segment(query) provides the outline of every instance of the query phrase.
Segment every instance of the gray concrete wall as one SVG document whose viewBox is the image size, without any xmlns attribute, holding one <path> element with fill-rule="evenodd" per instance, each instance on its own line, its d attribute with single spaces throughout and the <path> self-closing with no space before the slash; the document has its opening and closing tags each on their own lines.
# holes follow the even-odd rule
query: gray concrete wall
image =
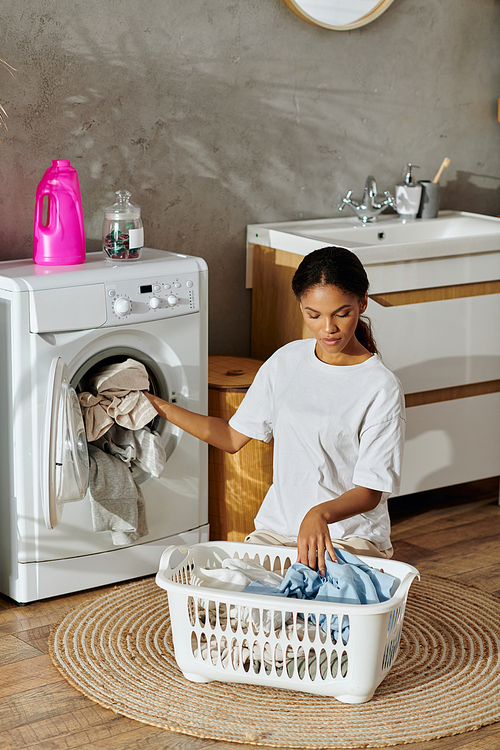
<svg viewBox="0 0 500 750">
<path fill-rule="evenodd" d="M 500 6 L 495 0 L 398 0 L 374 23 L 349 33 L 319 29 L 299 19 L 282 0 L 63 0 L 0 0 L 2 35 L 0 55 L 18 69 L 15 80 L 0 70 L 0 99 L 9 113 L 9 129 L 0 142 L 0 259 L 31 257 L 34 197 L 37 184 L 53 158 L 69 158 L 78 170 L 83 198 L 88 251 L 100 249 L 103 207 L 113 202 L 115 189 L 128 188 L 143 214 L 147 245 L 205 257 L 210 269 L 210 337 L 212 354 L 248 355 L 251 293 L 244 290 L 245 228 L 248 223 L 337 216 L 336 206 L 349 187 L 360 196 L 367 173 L 375 174 L 380 189 L 393 189 L 407 160 L 422 166 L 417 177 L 432 179 L 445 155 L 452 160 L 442 179 L 442 208 L 500 214 L 500 125 L 497 120 Z"/>
</svg>

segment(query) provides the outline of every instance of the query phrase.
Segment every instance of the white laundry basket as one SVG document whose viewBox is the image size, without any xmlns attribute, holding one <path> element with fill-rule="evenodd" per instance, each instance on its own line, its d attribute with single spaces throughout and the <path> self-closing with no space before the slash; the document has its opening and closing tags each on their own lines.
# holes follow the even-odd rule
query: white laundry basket
<svg viewBox="0 0 500 750">
<path fill-rule="evenodd" d="M 394 663 L 398 651 L 408 590 L 418 571 L 411 565 L 393 560 L 359 556 L 364 563 L 400 579 L 400 584 L 389 601 L 370 605 L 352 605 L 274 596 L 258 595 L 202 586 L 196 572 L 198 568 L 220 568 L 223 560 L 229 558 L 253 561 L 283 576 L 295 560 L 296 551 L 291 548 L 220 541 L 193 545 L 189 548 L 173 546 L 164 550 L 155 582 L 168 593 L 175 658 L 186 679 L 196 682 L 220 681 L 248 683 L 332 696 L 345 703 L 363 703 L 369 700 Z"/>
</svg>

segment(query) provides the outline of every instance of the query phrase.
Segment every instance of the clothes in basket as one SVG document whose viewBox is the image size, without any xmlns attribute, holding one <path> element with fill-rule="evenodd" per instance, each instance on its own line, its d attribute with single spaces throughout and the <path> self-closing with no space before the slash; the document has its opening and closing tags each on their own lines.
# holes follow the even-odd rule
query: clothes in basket
<svg viewBox="0 0 500 750">
<path fill-rule="evenodd" d="M 337 562 L 333 563 L 327 551 L 325 558 L 325 576 L 301 563 L 293 563 L 284 577 L 267 570 L 262 566 L 254 562 L 235 559 L 227 559 L 222 562 L 221 568 L 201 568 L 196 571 L 200 584 L 208 586 L 259 595 L 288 597 L 348 604 L 372 604 L 388 601 L 400 583 L 399 579 L 367 565 L 354 555 L 344 550 L 335 549 Z M 332 617 L 330 621 L 331 636 L 337 641 L 339 627 L 338 618 Z M 320 615 L 319 625 L 325 632 L 328 626 L 326 615 Z M 347 643 L 349 624 L 347 619 L 342 627 L 342 636 Z M 315 629 L 315 618 L 312 614 L 309 619 L 310 625 Z"/>
<path fill-rule="evenodd" d="M 354 555 L 344 550 L 335 549 L 337 563 L 333 563 L 328 553 L 325 554 L 325 576 L 301 563 L 294 563 L 288 570 L 279 587 L 275 589 L 270 585 L 257 581 L 249 584 L 246 590 L 250 593 L 291 596 L 302 599 L 312 599 L 320 601 L 334 601 L 350 604 L 371 604 L 387 601 L 400 583 L 399 579 L 367 565 Z"/>
<path fill-rule="evenodd" d="M 245 589 L 247 593 L 282 596 L 304 599 L 352 604 L 372 604 L 388 601 L 400 583 L 399 579 L 366 565 L 356 556 L 344 550 L 335 549 L 337 562 L 333 563 L 328 553 L 325 553 L 325 576 L 301 563 L 294 563 L 288 570 L 280 586 L 276 587 L 256 581 L 249 584 Z M 331 618 L 330 627 L 333 638 L 338 639 L 338 618 Z M 342 628 L 342 636 L 347 639 L 349 631 L 349 625 L 347 620 Z M 327 618 L 322 614 L 319 623 L 321 628 L 326 631 L 327 627 Z M 316 625 L 312 614 L 310 619 L 312 626 Z"/>
<path fill-rule="evenodd" d="M 252 561 L 229 558 L 224 559 L 218 567 L 196 567 L 196 576 L 198 585 L 267 595 L 290 596 L 297 598 L 340 602 L 350 604 L 373 604 L 388 600 L 393 594 L 400 582 L 397 577 L 367 565 L 356 556 L 345 550 L 335 549 L 337 562 L 333 563 L 327 551 L 325 555 L 326 576 L 322 576 L 319 572 L 301 563 L 294 563 L 288 569 L 285 576 L 281 576 Z"/>
</svg>

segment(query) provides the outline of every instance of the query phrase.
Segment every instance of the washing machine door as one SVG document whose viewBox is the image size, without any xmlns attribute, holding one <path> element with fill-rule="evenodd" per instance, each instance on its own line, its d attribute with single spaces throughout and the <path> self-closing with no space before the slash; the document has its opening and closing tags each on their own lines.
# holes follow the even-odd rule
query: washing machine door
<svg viewBox="0 0 500 750">
<path fill-rule="evenodd" d="M 89 459 L 83 418 L 77 395 L 69 380 L 68 368 L 62 359 L 58 357 L 51 362 L 45 405 L 44 423 L 41 450 L 41 486 L 43 510 L 46 526 L 51 529 L 58 525 L 61 519 L 65 503 L 82 500 L 87 493 L 89 481 Z"/>
</svg>

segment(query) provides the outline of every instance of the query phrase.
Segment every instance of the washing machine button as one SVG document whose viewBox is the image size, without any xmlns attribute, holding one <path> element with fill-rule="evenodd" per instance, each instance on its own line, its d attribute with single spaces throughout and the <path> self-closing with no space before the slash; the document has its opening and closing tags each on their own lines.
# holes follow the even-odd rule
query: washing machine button
<svg viewBox="0 0 500 750">
<path fill-rule="evenodd" d="M 131 310 L 131 304 L 129 299 L 123 298 L 119 298 L 115 301 L 114 308 L 116 314 L 120 316 L 124 316 L 128 314 Z"/>
<path fill-rule="evenodd" d="M 161 286 L 160 284 L 154 284 L 153 287 L 153 292 L 160 292 L 162 287 Z"/>
<path fill-rule="evenodd" d="M 170 307 L 174 307 L 177 304 L 178 300 L 176 296 L 172 294 L 167 297 L 167 302 Z"/>
<path fill-rule="evenodd" d="M 160 305 L 160 299 L 156 297 L 153 297 L 149 299 L 149 307 L 152 309 L 158 309 Z"/>
<path fill-rule="evenodd" d="M 189 280 L 187 281 L 186 282 L 186 287 L 188 288 L 192 288 L 194 284 L 193 281 Z"/>
</svg>

